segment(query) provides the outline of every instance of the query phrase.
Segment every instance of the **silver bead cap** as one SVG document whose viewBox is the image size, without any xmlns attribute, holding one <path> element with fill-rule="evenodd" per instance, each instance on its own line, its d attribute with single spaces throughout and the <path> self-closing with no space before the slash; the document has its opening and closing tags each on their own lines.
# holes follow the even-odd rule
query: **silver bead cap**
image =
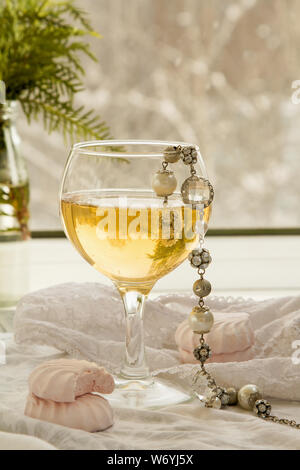
<svg viewBox="0 0 300 470">
<path fill-rule="evenodd" d="M 181 146 L 170 146 L 166 148 L 163 153 L 164 154 L 164 158 L 167 163 L 175 163 L 180 160 L 181 156 L 181 152 L 182 150 Z"/>
<path fill-rule="evenodd" d="M 255 414 L 256 414 L 260 417 L 264 417 L 263 418 L 270 416 L 271 412 L 271 406 L 269 402 L 263 399 L 260 399 L 255 402 L 253 410 Z"/>
</svg>

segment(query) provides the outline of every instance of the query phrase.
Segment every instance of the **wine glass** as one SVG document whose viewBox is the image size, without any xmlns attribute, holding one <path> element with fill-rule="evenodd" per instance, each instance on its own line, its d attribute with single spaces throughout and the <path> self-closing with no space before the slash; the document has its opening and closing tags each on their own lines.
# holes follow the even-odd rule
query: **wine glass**
<svg viewBox="0 0 300 470">
<path fill-rule="evenodd" d="M 158 197 L 152 188 L 152 180 L 154 175 L 162 166 L 164 151 L 167 147 L 180 145 L 184 148 L 193 144 L 177 142 L 126 140 L 108 140 L 78 143 L 73 146 L 65 167 L 60 194 L 61 214 L 65 232 L 71 242 L 86 261 L 113 281 L 121 296 L 124 305 L 126 330 L 125 357 L 119 374 L 116 378 L 116 388 L 111 397 L 112 402 L 119 406 L 153 407 L 182 402 L 191 399 L 191 394 L 175 388 L 161 380 L 153 380 L 146 362 L 144 349 L 143 314 L 145 299 L 158 279 L 170 272 L 184 261 L 191 250 L 198 246 L 207 228 L 211 206 L 200 209 L 194 205 L 183 204 L 180 188 L 181 184 L 190 175 L 187 167 L 181 162 L 170 164 L 178 181 L 178 189 L 170 197 Z M 198 147 L 194 146 L 197 152 L 197 162 L 195 166 L 198 176 L 207 177 L 205 167 Z"/>
</svg>

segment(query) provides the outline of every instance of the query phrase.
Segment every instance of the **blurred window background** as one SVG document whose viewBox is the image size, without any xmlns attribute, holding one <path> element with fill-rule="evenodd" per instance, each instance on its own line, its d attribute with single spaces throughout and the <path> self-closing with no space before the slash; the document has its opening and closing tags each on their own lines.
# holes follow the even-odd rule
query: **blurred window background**
<svg viewBox="0 0 300 470">
<path fill-rule="evenodd" d="M 94 52 L 99 59 L 99 64 L 88 62 L 86 68 L 86 90 L 80 94 L 78 103 L 93 107 L 109 125 L 113 136 L 119 139 L 133 138 L 142 139 L 185 140 L 199 144 L 216 192 L 211 228 L 257 228 L 296 227 L 300 225 L 299 195 L 300 159 L 300 91 L 300 45 L 300 0 L 127 0 L 81 0 L 76 2 L 91 14 L 94 28 L 102 34 L 102 40 L 92 40 Z M 29 127 L 22 117 L 18 125 L 23 143 L 23 153 L 27 160 L 31 183 L 31 230 L 52 230 L 61 229 L 58 213 L 58 189 L 68 150 L 59 134 L 46 135 L 41 124 L 32 122 Z"/>
</svg>

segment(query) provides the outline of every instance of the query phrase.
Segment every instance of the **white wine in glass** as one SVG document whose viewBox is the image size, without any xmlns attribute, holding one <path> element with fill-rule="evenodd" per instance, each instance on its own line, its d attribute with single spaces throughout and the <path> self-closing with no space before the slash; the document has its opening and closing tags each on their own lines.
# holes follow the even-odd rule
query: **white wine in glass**
<svg viewBox="0 0 300 470">
<path fill-rule="evenodd" d="M 160 167 L 165 147 L 179 143 L 149 141 L 101 141 L 74 144 L 66 166 L 61 189 L 61 213 L 66 233 L 71 242 L 86 261 L 113 281 L 120 293 L 125 307 L 126 328 L 125 357 L 120 373 L 116 380 L 117 388 L 111 399 L 116 405 L 149 407 L 185 401 L 190 398 L 189 394 L 152 379 L 145 361 L 143 327 L 143 312 L 144 302 L 156 281 L 173 270 L 186 259 L 190 251 L 199 245 L 200 232 L 196 229 L 200 212 L 193 206 L 184 205 L 179 191 L 167 199 L 157 197 L 151 189 L 151 177 Z M 208 227 L 211 205 L 202 212 L 202 225 Z M 204 165 L 198 150 L 199 173 L 206 177 Z M 184 180 L 186 170 L 176 165 L 176 175 L 180 177 L 180 169 Z"/>
</svg>

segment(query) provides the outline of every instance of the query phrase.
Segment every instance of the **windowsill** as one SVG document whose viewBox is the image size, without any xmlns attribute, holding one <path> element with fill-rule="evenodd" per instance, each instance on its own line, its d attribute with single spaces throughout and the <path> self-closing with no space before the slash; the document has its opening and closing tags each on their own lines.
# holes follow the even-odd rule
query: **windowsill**
<svg viewBox="0 0 300 470">
<path fill-rule="evenodd" d="M 289 228 L 243 228 L 221 229 L 209 229 L 205 237 L 226 236 L 294 236 L 300 236 L 300 227 L 291 227 Z M 65 238 L 65 233 L 61 230 L 34 230 L 32 233 L 32 239 L 47 238 Z"/>
<path fill-rule="evenodd" d="M 300 236 L 245 236 L 235 236 L 209 236 L 206 241 L 206 247 L 210 249 L 213 261 L 207 272 L 207 277 L 213 285 L 213 294 L 251 297 L 259 299 L 269 297 L 300 294 Z M 100 282 L 111 286 L 111 282 L 106 277 L 100 274 L 85 262 L 65 238 L 35 238 L 28 243 L 29 250 L 28 257 L 28 276 L 29 280 L 28 291 L 44 288 L 58 283 L 69 282 Z M 191 292 L 192 285 L 196 278 L 196 273 L 186 261 L 174 271 L 160 280 L 153 289 L 153 293 L 157 294 L 165 292 Z"/>
</svg>

